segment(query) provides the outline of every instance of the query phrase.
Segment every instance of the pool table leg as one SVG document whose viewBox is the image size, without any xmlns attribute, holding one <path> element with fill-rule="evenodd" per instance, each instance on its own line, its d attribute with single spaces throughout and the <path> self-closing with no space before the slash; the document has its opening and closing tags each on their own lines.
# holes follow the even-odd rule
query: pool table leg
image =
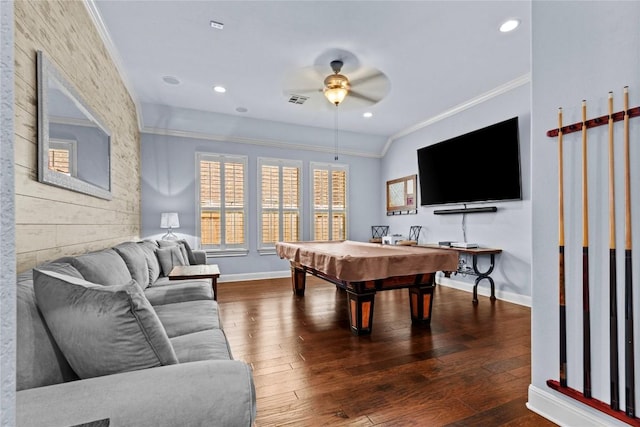
<svg viewBox="0 0 640 427">
<path fill-rule="evenodd" d="M 430 325 L 435 285 L 428 285 L 430 286 L 415 287 L 409 288 L 409 292 L 410 306 L 412 322 L 427 326 Z"/>
<path fill-rule="evenodd" d="M 292 285 L 294 294 L 298 296 L 304 296 L 306 279 L 306 272 L 298 263 L 291 262 Z"/>
<path fill-rule="evenodd" d="M 351 331 L 355 335 L 368 335 L 372 333 L 373 312 L 375 292 L 363 293 L 358 294 L 347 290 L 348 300 L 348 309 Z"/>
</svg>

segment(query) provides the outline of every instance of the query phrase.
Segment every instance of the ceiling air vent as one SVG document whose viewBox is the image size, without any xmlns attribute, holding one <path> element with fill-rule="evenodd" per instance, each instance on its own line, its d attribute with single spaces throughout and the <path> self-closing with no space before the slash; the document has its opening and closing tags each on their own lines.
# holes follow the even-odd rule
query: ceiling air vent
<svg viewBox="0 0 640 427">
<path fill-rule="evenodd" d="M 304 96 L 292 94 L 289 99 L 288 101 L 289 103 L 298 104 L 304 104 L 305 101 L 309 98 Z"/>
</svg>

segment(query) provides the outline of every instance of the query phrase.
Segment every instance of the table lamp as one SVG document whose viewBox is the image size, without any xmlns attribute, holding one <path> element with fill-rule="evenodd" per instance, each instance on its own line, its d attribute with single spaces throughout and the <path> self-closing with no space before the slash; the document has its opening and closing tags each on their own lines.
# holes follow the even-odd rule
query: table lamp
<svg viewBox="0 0 640 427">
<path fill-rule="evenodd" d="M 170 212 L 168 213 L 161 213 L 161 221 L 160 228 L 168 229 L 167 233 L 163 236 L 162 235 L 162 240 L 177 240 L 178 238 L 172 231 L 173 228 L 179 228 L 180 224 L 179 225 L 179 220 L 178 213 L 174 212 Z"/>
</svg>

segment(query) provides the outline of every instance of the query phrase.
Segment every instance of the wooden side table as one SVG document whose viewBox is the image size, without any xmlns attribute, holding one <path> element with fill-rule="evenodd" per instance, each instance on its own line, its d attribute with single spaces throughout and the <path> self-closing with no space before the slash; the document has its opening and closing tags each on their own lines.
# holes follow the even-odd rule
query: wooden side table
<svg viewBox="0 0 640 427">
<path fill-rule="evenodd" d="M 211 279 L 212 283 L 212 287 L 214 294 L 214 300 L 217 300 L 218 293 L 217 292 L 217 280 L 220 274 L 220 272 L 217 264 L 203 264 L 199 265 L 174 266 L 168 276 L 169 280 L 198 279 Z"/>
</svg>

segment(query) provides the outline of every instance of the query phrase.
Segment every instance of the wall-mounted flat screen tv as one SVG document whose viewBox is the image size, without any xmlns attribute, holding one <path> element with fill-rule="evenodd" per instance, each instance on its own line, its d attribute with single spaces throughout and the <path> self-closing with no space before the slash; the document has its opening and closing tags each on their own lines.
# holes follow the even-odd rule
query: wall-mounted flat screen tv
<svg viewBox="0 0 640 427">
<path fill-rule="evenodd" d="M 522 199 L 518 116 L 499 123 L 422 148 L 417 150 L 419 171 L 420 201 L 421 206 L 516 200 Z"/>
</svg>

